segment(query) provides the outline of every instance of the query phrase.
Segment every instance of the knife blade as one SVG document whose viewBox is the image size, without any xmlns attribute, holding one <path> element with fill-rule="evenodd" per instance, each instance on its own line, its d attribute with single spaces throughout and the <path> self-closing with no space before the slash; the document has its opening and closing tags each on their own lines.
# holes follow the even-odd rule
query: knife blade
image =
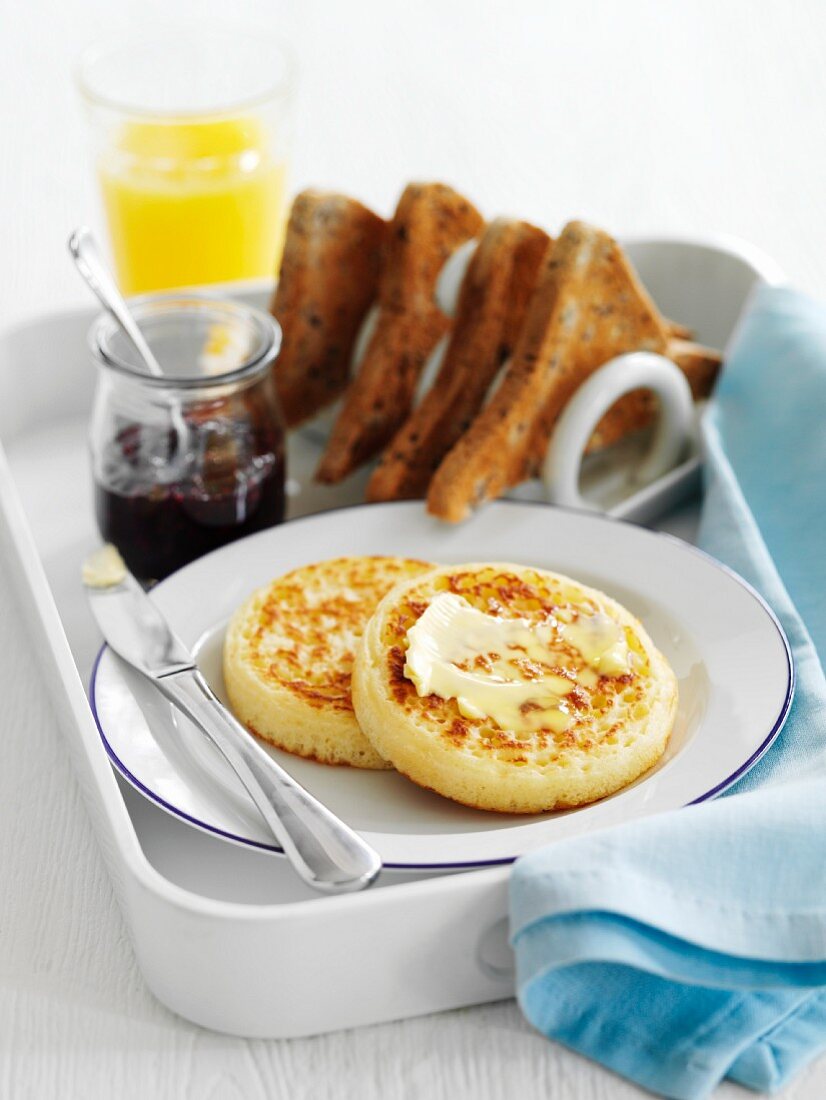
<svg viewBox="0 0 826 1100">
<path fill-rule="evenodd" d="M 221 703 L 201 674 L 191 653 L 170 627 L 157 605 L 128 571 L 114 548 L 106 548 L 86 561 L 82 577 L 92 611 L 105 640 L 117 655 L 151 682 L 215 744 L 246 789 L 277 842 L 306 883 L 324 893 L 340 893 L 364 889 L 374 881 L 382 865 L 379 855 L 354 831 L 317 800 L 278 765 Z"/>
</svg>

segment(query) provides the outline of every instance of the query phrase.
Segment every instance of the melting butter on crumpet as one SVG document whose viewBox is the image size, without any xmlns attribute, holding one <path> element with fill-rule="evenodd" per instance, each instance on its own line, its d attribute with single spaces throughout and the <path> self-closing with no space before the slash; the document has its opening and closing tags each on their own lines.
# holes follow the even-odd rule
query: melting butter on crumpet
<svg viewBox="0 0 826 1100">
<path fill-rule="evenodd" d="M 652 766 L 664 752 L 673 724 L 677 700 L 676 677 L 638 620 L 609 596 L 561 575 L 517 565 L 484 563 L 437 568 L 392 590 L 377 608 L 358 646 L 353 676 L 353 701 L 360 726 L 378 753 L 415 782 L 468 805 L 501 812 L 534 813 L 582 805 L 620 790 Z"/>
</svg>

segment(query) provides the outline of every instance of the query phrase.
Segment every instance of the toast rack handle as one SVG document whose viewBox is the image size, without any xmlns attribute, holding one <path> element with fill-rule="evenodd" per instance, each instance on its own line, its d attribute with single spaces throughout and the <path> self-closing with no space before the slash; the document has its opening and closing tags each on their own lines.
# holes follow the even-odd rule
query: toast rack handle
<svg viewBox="0 0 826 1100">
<path fill-rule="evenodd" d="M 579 488 L 580 470 L 587 445 L 596 426 L 606 411 L 620 398 L 632 391 L 640 389 L 652 390 L 659 400 L 659 413 L 649 449 L 633 474 L 633 481 L 641 488 L 665 474 L 675 466 L 685 451 L 692 432 L 693 420 L 693 401 L 690 387 L 682 371 L 666 357 L 651 352 L 632 352 L 614 358 L 594 372 L 575 392 L 557 421 L 546 456 L 542 474 L 549 502 L 581 510 L 598 510 L 596 505 L 581 495 Z M 634 497 L 628 497 L 607 514 L 625 512 Z"/>
</svg>

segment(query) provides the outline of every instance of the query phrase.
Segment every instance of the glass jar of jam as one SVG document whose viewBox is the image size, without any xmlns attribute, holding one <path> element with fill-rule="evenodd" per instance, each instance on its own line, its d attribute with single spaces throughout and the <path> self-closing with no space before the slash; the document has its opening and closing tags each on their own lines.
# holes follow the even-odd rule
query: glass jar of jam
<svg viewBox="0 0 826 1100">
<path fill-rule="evenodd" d="M 233 540 L 282 522 L 285 509 L 284 433 L 271 368 L 280 346 L 280 329 L 269 315 L 241 304 L 201 296 L 159 295 L 133 300 L 133 312 L 162 369 L 163 378 L 147 374 L 129 340 L 110 316 L 101 316 L 92 327 L 89 340 L 99 373 L 91 424 L 91 446 L 97 523 L 103 540 L 115 544 L 133 574 L 146 583 L 163 578 L 190 561 Z"/>
</svg>

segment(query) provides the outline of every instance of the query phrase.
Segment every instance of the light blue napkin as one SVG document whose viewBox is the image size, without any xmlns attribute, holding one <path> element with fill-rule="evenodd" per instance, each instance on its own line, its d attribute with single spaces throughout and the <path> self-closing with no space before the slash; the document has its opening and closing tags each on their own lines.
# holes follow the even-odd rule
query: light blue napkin
<svg viewBox="0 0 826 1100">
<path fill-rule="evenodd" d="M 528 1020 L 542 1032 L 663 1096 L 690 1099 L 706 1096 L 724 1076 L 757 1090 L 775 1090 L 826 1046 L 826 684 L 818 654 L 826 654 L 826 308 L 791 289 L 760 288 L 740 325 L 704 429 L 707 479 L 700 544 L 751 582 L 771 604 L 788 634 L 797 666 L 797 690 L 790 717 L 774 748 L 723 798 L 547 847 L 517 862 L 511 878 L 511 930 L 516 953 L 518 998 Z"/>
</svg>

